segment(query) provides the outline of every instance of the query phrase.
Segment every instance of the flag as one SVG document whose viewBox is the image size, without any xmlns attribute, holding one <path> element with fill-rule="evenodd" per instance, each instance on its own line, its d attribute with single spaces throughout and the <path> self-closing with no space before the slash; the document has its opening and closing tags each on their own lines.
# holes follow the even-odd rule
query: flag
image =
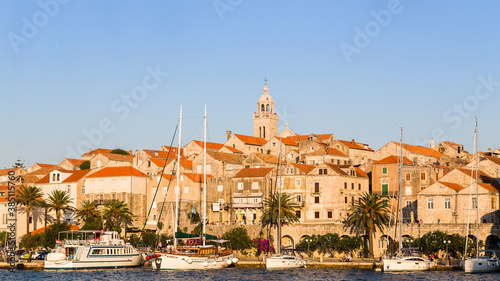
<svg viewBox="0 0 500 281">
<path fill-rule="evenodd" d="M 191 212 L 194 214 L 196 214 L 197 213 L 195 208 L 193 204 L 192 203 L 192 208 Z"/>
<path fill-rule="evenodd" d="M 56 245 L 61 245 L 61 246 L 65 244 L 61 241 L 57 239 L 55 239 L 56 241 Z"/>
</svg>

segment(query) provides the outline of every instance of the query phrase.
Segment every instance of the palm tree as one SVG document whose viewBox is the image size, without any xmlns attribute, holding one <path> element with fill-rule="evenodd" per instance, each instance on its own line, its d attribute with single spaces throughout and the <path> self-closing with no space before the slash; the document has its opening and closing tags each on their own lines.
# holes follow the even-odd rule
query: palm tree
<svg viewBox="0 0 500 281">
<path fill-rule="evenodd" d="M 280 213 L 281 221 L 281 225 L 286 225 L 292 223 L 299 222 L 299 218 L 297 217 L 296 210 L 300 206 L 296 203 L 292 202 L 293 198 L 291 194 L 285 193 L 281 193 L 281 208 Z M 269 197 L 264 200 L 265 208 L 263 214 L 260 219 L 264 226 L 270 225 L 271 226 L 277 226 L 278 213 L 279 193 L 271 193 Z"/>
<path fill-rule="evenodd" d="M 27 236 L 30 233 L 29 228 L 30 214 L 34 207 L 41 206 L 43 201 L 41 198 L 43 194 L 40 188 L 33 186 L 26 186 L 22 185 L 16 192 L 16 203 L 25 207 L 26 213 L 26 226 Z"/>
<path fill-rule="evenodd" d="M 74 207 L 73 207 L 69 205 L 73 203 L 73 200 L 68 192 L 59 190 L 54 190 L 49 196 L 47 200 L 47 203 L 49 207 L 49 210 L 54 210 L 56 213 L 56 219 L 59 224 L 61 216 L 61 211 L 66 212 L 67 210 L 74 211 Z"/>
<path fill-rule="evenodd" d="M 77 217 L 81 219 L 85 224 L 90 223 L 93 221 L 94 217 L 98 216 L 99 214 L 95 201 L 92 202 L 88 200 L 82 202 L 82 207 L 76 211 L 77 213 Z"/>
<path fill-rule="evenodd" d="M 354 202 L 353 206 L 349 210 L 350 215 L 347 218 L 344 223 L 344 227 L 350 229 L 358 234 L 361 233 L 366 233 L 369 241 L 369 250 L 370 256 L 373 256 L 373 241 L 377 227 L 381 232 L 388 223 L 389 219 L 389 208 L 386 199 L 376 194 L 371 194 L 364 192 L 361 196 L 359 201 Z"/>
<path fill-rule="evenodd" d="M 107 228 L 118 231 L 121 231 L 120 224 L 121 226 L 121 222 L 125 222 L 127 224 L 132 224 L 132 214 L 129 210 L 126 203 L 124 201 L 112 200 L 105 203 L 104 215 L 107 221 Z"/>
</svg>

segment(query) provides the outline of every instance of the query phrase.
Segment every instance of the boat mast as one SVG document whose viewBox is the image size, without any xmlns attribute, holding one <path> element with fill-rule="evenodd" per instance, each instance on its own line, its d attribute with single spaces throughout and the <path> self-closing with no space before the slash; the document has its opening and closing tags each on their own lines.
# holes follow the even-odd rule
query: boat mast
<svg viewBox="0 0 500 281">
<path fill-rule="evenodd" d="M 479 213 L 478 211 L 479 207 L 478 186 L 478 164 L 479 160 L 478 153 L 477 130 L 477 116 L 475 119 L 475 128 L 474 143 L 475 155 L 476 159 L 475 172 L 475 178 L 476 198 L 476 206 L 475 204 L 476 212 L 476 257 L 479 257 Z"/>
<path fill-rule="evenodd" d="M 399 244 L 399 249 L 398 253 L 400 257 L 402 254 L 402 246 L 403 248 L 402 239 L 402 188 L 402 179 L 403 163 L 404 163 L 403 159 L 402 146 L 403 128 L 399 128 L 401 129 L 400 138 L 400 157 L 399 178 L 399 197 L 398 202 L 399 208 L 398 213 L 399 211 L 399 219 L 398 230 L 399 236 L 398 234 Z"/>
<path fill-rule="evenodd" d="M 281 187 L 282 185 L 281 170 L 282 142 L 282 138 L 280 138 L 280 142 L 279 159 L 279 163 L 278 165 L 279 169 L 278 174 L 279 172 L 279 179 L 278 183 L 279 187 L 278 200 L 278 220 L 277 239 L 277 243 L 278 247 L 277 252 L 279 255 L 281 252 Z"/>
<path fill-rule="evenodd" d="M 178 215 L 179 209 L 179 200 L 180 186 L 179 182 L 180 178 L 180 153 L 181 140 L 182 118 L 182 104 L 180 107 L 179 128 L 178 148 L 177 163 L 176 184 L 175 192 L 176 196 L 175 218 L 174 225 L 174 246 L 177 246 L 177 239 L 175 236 L 175 232 L 177 231 L 178 227 L 179 213 Z"/>
<path fill-rule="evenodd" d="M 205 234 L 206 220 L 205 222 L 206 216 L 206 199 L 207 185 L 206 180 L 207 182 L 206 163 L 206 118 L 207 120 L 206 111 L 206 106 L 205 104 L 204 121 L 204 127 L 203 131 L 204 141 L 204 157 L 203 155 L 204 163 L 204 167 L 203 172 L 204 170 L 203 181 L 203 191 L 204 199 L 203 204 L 202 233 L 202 241 L 204 247 L 205 245 Z"/>
</svg>

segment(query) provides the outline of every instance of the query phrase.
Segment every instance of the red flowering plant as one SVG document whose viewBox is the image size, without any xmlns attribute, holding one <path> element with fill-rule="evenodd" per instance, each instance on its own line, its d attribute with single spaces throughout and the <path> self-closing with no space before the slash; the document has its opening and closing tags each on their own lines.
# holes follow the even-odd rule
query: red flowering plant
<svg viewBox="0 0 500 281">
<path fill-rule="evenodd" d="M 260 254 L 265 253 L 263 254 L 271 253 L 275 253 L 275 249 L 273 245 L 270 245 L 270 241 L 266 239 L 262 238 L 255 238 L 254 240 L 253 238 L 254 246 L 257 250 L 256 255 L 256 256 L 260 256 Z"/>
</svg>

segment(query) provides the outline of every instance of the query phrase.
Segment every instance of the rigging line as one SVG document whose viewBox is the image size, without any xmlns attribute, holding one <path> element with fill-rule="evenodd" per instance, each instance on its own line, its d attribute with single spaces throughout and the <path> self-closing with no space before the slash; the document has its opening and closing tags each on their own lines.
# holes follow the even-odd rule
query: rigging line
<svg viewBox="0 0 500 281">
<path fill-rule="evenodd" d="M 165 159 L 164 165 L 160 176 L 156 190 L 152 200 L 151 205 L 149 209 L 148 213 L 144 222 L 143 228 L 142 228 L 140 237 L 142 237 L 143 233 L 144 230 L 147 223 L 147 220 L 151 212 L 153 204 L 155 201 L 156 196 L 160 185 L 161 184 L 161 180 L 163 176 L 165 168 L 167 164 L 169 156 L 171 152 L 171 149 L 169 149 L 167 155 L 167 159 Z M 177 132 L 178 126 L 179 128 L 179 123 L 177 123 L 176 128 L 175 128 L 171 143 L 170 144 L 170 148 L 171 148 Z M 146 193 L 147 195 L 147 191 L 146 189 Z M 180 152 L 181 151 L 177 152 L 180 153 Z"/>
</svg>

